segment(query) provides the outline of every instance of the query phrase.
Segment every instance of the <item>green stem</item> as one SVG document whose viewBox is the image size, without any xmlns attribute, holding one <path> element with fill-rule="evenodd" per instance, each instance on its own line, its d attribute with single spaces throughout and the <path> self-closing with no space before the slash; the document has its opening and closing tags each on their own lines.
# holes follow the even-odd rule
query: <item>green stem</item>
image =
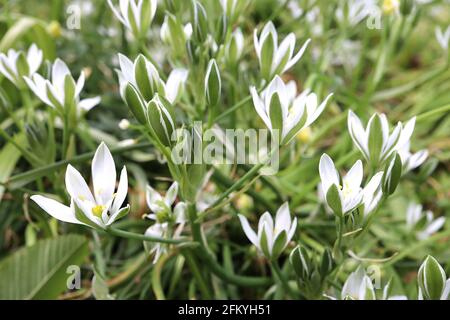
<svg viewBox="0 0 450 320">
<path fill-rule="evenodd" d="M 195 204 L 189 202 L 188 207 L 188 213 L 194 240 L 198 242 L 200 246 L 196 249 L 199 250 L 199 255 L 203 261 L 210 269 L 214 274 L 224 281 L 240 286 L 247 287 L 254 287 L 265 286 L 270 285 L 271 281 L 269 278 L 259 277 L 254 277 L 242 276 L 236 275 L 228 271 L 219 264 L 216 260 L 213 253 L 207 248 L 206 241 L 202 234 L 201 226 L 197 221 L 197 213 Z"/>
<path fill-rule="evenodd" d="M 167 261 L 173 256 L 173 252 L 171 252 L 160 257 L 154 267 L 152 273 L 151 280 L 152 278 L 153 290 L 157 300 L 165 300 L 165 297 L 163 289 L 161 282 L 161 273 L 164 266 Z"/>
<path fill-rule="evenodd" d="M 165 238 L 150 236 L 148 236 L 127 231 L 117 229 L 110 227 L 103 230 L 105 231 L 105 232 L 111 235 L 129 239 L 145 241 L 152 242 L 156 242 L 170 244 L 185 244 L 189 242 L 191 242 L 184 238 L 172 239 Z"/>
<path fill-rule="evenodd" d="M 290 286 L 287 280 L 284 276 L 279 266 L 277 261 L 271 261 L 270 264 L 272 270 L 277 279 L 282 286 L 284 291 L 292 298 L 295 298 L 296 296 L 295 292 L 293 290 Z"/>
<path fill-rule="evenodd" d="M 191 250 L 183 250 L 182 252 L 184 257 L 185 257 L 187 263 L 198 284 L 199 288 L 202 293 L 203 297 L 206 299 L 212 299 L 212 294 L 211 294 L 208 286 L 198 266 L 197 262 L 193 253 Z"/>
</svg>

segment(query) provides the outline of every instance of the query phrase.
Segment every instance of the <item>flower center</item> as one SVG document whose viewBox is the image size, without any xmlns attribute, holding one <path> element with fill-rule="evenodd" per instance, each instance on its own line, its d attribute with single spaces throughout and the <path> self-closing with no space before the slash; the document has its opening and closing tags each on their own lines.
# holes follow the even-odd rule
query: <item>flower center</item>
<svg viewBox="0 0 450 320">
<path fill-rule="evenodd" d="M 97 205 L 92 208 L 92 212 L 95 216 L 100 217 L 101 217 L 102 212 L 103 212 L 106 207 L 103 205 Z"/>
</svg>

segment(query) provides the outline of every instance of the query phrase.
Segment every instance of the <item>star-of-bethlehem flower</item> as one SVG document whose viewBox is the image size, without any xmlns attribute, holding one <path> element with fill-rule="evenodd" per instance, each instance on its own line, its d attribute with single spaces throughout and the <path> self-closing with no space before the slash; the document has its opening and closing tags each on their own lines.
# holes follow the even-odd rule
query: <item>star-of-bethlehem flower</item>
<svg viewBox="0 0 450 320">
<path fill-rule="evenodd" d="M 86 225 L 95 228 L 105 228 L 124 216 L 129 212 L 130 206 L 121 207 L 127 195 L 128 189 L 128 185 L 127 172 L 125 167 L 122 169 L 118 186 L 116 191 L 116 170 L 113 158 L 109 150 L 105 144 L 101 143 L 96 152 L 92 161 L 92 175 L 93 191 L 92 193 L 87 184 L 79 172 L 73 166 L 68 165 L 65 178 L 67 190 L 71 198 L 71 202 L 70 206 L 64 205 L 52 199 L 39 195 L 32 196 L 31 199 L 35 202 L 45 211 L 54 218 L 64 222 Z"/>
<path fill-rule="evenodd" d="M 409 141 L 414 130 L 416 117 L 409 120 L 404 126 L 400 121 L 390 134 L 388 120 L 384 114 L 374 114 L 370 119 L 365 130 L 360 120 L 352 111 L 349 111 L 348 118 L 348 129 L 351 137 L 355 145 L 361 152 L 367 161 L 375 168 L 384 164 L 394 152 L 405 146 Z"/>
<path fill-rule="evenodd" d="M 7 54 L 0 53 L 0 73 L 12 82 L 16 87 L 20 88 L 25 86 L 23 79 L 24 76 L 29 77 L 33 75 L 39 68 L 42 62 L 43 58 L 43 52 L 35 45 L 37 44 L 33 44 L 29 47 L 26 56 L 24 52 L 11 49 L 8 50 Z"/>
<path fill-rule="evenodd" d="M 319 105 L 317 95 L 309 90 L 306 90 L 297 96 L 297 91 L 295 81 L 290 81 L 286 85 L 279 76 L 275 77 L 264 91 L 259 95 L 255 87 L 250 88 L 255 109 L 267 127 L 271 130 L 272 134 L 277 134 L 282 144 L 287 143 L 302 129 L 309 126 L 316 120 L 326 107 L 328 101 L 332 94 L 328 95 L 323 102 Z"/>
<path fill-rule="evenodd" d="M 42 77 L 39 73 L 35 73 L 30 77 L 24 77 L 25 80 L 29 87 L 41 101 L 61 112 L 64 113 L 65 108 L 75 107 L 79 110 L 89 111 L 100 102 L 100 97 L 96 97 L 80 100 L 79 96 L 85 84 L 85 73 L 82 71 L 76 83 L 70 71 L 64 62 L 58 58 L 55 61 L 52 67 L 51 77 L 51 81 Z"/>
<path fill-rule="evenodd" d="M 243 229 L 248 238 L 257 248 L 263 255 L 269 259 L 276 259 L 286 247 L 293 237 L 297 227 L 297 218 L 291 219 L 288 203 L 284 203 L 278 210 L 274 221 L 270 213 L 266 212 L 261 216 L 259 220 L 257 233 L 254 232 L 249 223 L 246 217 L 240 214 L 238 215 Z"/>
<path fill-rule="evenodd" d="M 342 179 L 335 167 L 333 160 L 327 154 L 323 154 L 320 160 L 319 167 L 319 171 L 321 182 L 322 191 L 325 196 L 326 202 L 336 215 L 341 216 L 347 214 L 363 204 L 363 209 L 364 215 L 367 215 L 375 209 L 380 200 L 382 195 L 380 186 L 383 172 L 379 172 L 374 175 L 367 184 L 365 188 L 361 188 L 361 184 L 363 179 L 363 168 L 362 163 L 359 159 Z"/>
<path fill-rule="evenodd" d="M 311 39 L 307 40 L 294 57 L 294 52 L 296 41 L 295 33 L 289 33 L 285 39 L 278 45 L 278 34 L 272 22 L 270 20 L 264 27 L 259 37 L 256 28 L 254 31 L 254 45 L 259 61 L 262 77 L 268 81 L 273 78 L 274 75 L 281 74 L 293 66 L 303 55 Z"/>
<path fill-rule="evenodd" d="M 111 0 L 108 0 L 108 4 L 119 21 L 137 38 L 143 38 L 147 34 L 156 12 L 158 0 L 120 0 L 118 9 L 114 6 Z"/>
<path fill-rule="evenodd" d="M 422 205 L 413 203 L 410 203 L 407 209 L 406 216 L 406 223 L 408 228 L 415 233 L 418 239 L 421 240 L 425 239 L 429 237 L 443 226 L 445 222 L 445 217 L 440 217 L 435 220 L 433 214 L 430 210 L 424 211 Z"/>
<path fill-rule="evenodd" d="M 147 186 L 146 201 L 152 213 L 146 216 L 150 219 L 155 220 L 155 224 L 149 227 L 145 232 L 145 236 L 150 236 L 168 238 L 168 237 L 177 238 L 181 233 L 186 221 L 185 210 L 186 212 L 186 204 L 183 202 L 178 202 L 172 210 L 172 207 L 178 193 L 178 183 L 174 182 L 164 196 L 163 196 L 149 185 Z M 145 248 L 150 254 L 154 254 L 153 263 L 156 263 L 160 257 L 167 249 L 167 245 L 160 243 L 144 242 Z M 172 234 L 173 228 L 177 226 L 176 230 Z"/>
<path fill-rule="evenodd" d="M 363 267 L 360 265 L 357 270 L 350 274 L 345 283 L 342 289 L 341 294 L 341 300 L 377 300 L 377 298 L 372 280 L 366 273 Z M 389 281 L 383 290 L 382 300 L 407 300 L 407 296 L 390 296 L 391 282 Z"/>
<path fill-rule="evenodd" d="M 450 42 L 450 26 L 448 26 L 447 29 L 444 30 L 439 28 L 440 27 L 436 27 L 435 31 L 435 35 L 438 42 L 442 49 L 446 50 L 444 51 L 448 51 L 448 50 Z"/>
</svg>

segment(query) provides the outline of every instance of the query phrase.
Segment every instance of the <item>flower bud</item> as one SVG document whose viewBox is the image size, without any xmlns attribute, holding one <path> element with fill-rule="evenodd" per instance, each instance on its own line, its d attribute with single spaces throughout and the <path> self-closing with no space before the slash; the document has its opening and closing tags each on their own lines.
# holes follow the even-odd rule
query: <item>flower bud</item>
<svg viewBox="0 0 450 320">
<path fill-rule="evenodd" d="M 389 195 L 394 193 L 400 181 L 402 173 L 402 163 L 400 155 L 396 153 L 387 164 L 382 178 L 382 189 L 384 194 Z"/>
<path fill-rule="evenodd" d="M 219 44 L 224 43 L 225 39 L 227 35 L 228 29 L 228 20 L 226 15 L 224 14 L 222 15 L 221 15 L 217 22 L 215 30 L 215 41 Z"/>
<path fill-rule="evenodd" d="M 303 279 L 307 279 L 312 271 L 313 266 L 306 250 L 304 247 L 299 245 L 291 252 L 289 259 L 292 266 L 295 272 L 299 278 Z"/>
<path fill-rule="evenodd" d="M 237 28 L 232 34 L 230 39 L 225 48 L 225 58 L 228 63 L 232 65 L 236 65 L 238 61 L 241 57 L 243 52 L 244 44 L 244 38 L 242 32 L 240 28 Z"/>
<path fill-rule="evenodd" d="M 414 5 L 414 1 L 412 0 L 401 0 L 400 7 L 400 11 L 402 15 L 407 16 L 410 14 L 413 9 Z"/>
<path fill-rule="evenodd" d="M 221 81 L 220 72 L 217 64 L 214 58 L 209 62 L 205 78 L 205 94 L 208 106 L 215 106 L 219 103 L 221 95 Z"/>
<path fill-rule="evenodd" d="M 172 114 L 172 107 L 170 103 L 163 97 L 156 94 L 152 100 L 147 104 L 147 122 L 155 139 L 157 139 L 165 146 L 171 147 L 172 143 L 172 134 L 175 130 L 175 126 Z"/>
<path fill-rule="evenodd" d="M 152 63 L 146 59 L 143 55 L 139 55 L 134 63 L 135 81 L 136 79 L 137 88 L 142 95 L 145 100 L 148 101 L 152 99 L 161 84 L 160 78 L 158 72 Z"/>
<path fill-rule="evenodd" d="M 206 11 L 199 1 L 195 0 L 192 0 L 191 5 L 191 15 L 193 30 L 193 40 L 199 43 L 203 43 L 206 39 L 208 34 L 208 27 Z"/>
<path fill-rule="evenodd" d="M 446 277 L 445 272 L 436 259 L 431 256 L 428 256 L 423 263 L 420 268 L 418 272 L 418 279 L 419 289 L 422 296 L 425 300 L 440 300 L 444 292 L 445 287 Z"/>
<path fill-rule="evenodd" d="M 324 278 L 332 272 L 336 266 L 336 265 L 332 256 L 332 251 L 328 248 L 326 248 L 323 253 L 322 255 L 320 267 L 319 271 L 322 278 Z"/>
<path fill-rule="evenodd" d="M 144 125 L 147 123 L 147 119 L 145 109 L 145 103 L 137 90 L 131 83 L 127 83 L 122 87 L 121 94 L 123 99 L 136 119 L 137 119 L 140 124 Z"/>
</svg>

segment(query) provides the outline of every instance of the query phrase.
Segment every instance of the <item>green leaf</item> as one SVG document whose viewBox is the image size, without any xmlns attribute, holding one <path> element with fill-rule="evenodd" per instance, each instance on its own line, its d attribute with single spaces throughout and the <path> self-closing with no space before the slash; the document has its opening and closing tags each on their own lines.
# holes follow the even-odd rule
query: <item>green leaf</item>
<svg viewBox="0 0 450 320">
<path fill-rule="evenodd" d="M 73 265 L 79 265 L 88 256 L 88 242 L 84 237 L 77 235 L 67 235 L 56 238 L 38 241 L 34 246 L 22 248 L 1 262 L 0 267 L 0 299 L 12 300 L 23 299 L 54 299 L 67 289 L 67 281 L 69 274 L 66 273 L 67 267 Z"/>
</svg>

